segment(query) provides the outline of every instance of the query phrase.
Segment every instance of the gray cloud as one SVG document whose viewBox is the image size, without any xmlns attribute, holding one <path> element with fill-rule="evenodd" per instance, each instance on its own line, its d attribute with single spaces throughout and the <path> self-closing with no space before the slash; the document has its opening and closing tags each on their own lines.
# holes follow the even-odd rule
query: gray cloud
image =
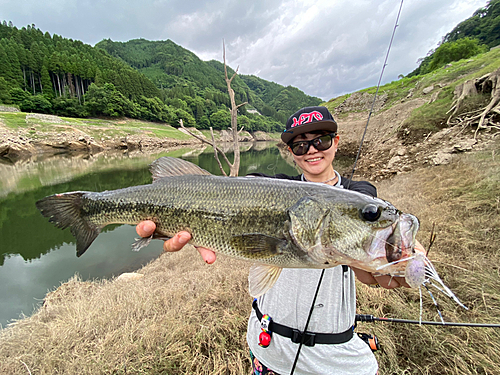
<svg viewBox="0 0 500 375">
<path fill-rule="evenodd" d="M 256 0 L 251 2 L 231 0 L 200 1 L 196 0 L 115 0 L 108 1 L 86 0 L 17 1 L 13 0 L 0 0 L 0 18 L 12 21 L 18 27 L 34 23 L 41 30 L 94 44 L 103 39 L 122 41 L 138 38 L 153 40 L 170 39 L 195 53 L 204 60 L 215 59 L 222 61 L 222 38 L 226 43 L 227 63 L 234 68 L 239 65 L 241 74 L 252 74 L 285 85 L 295 86 L 307 93 L 326 99 L 377 84 L 400 4 L 399 0 L 318 0 Z M 417 67 L 416 61 L 437 45 L 441 38 L 459 22 L 470 16 L 478 8 L 486 5 L 486 0 L 405 0 L 403 9 L 384 76 L 383 83 L 395 80 L 399 74 L 406 74 Z"/>
</svg>

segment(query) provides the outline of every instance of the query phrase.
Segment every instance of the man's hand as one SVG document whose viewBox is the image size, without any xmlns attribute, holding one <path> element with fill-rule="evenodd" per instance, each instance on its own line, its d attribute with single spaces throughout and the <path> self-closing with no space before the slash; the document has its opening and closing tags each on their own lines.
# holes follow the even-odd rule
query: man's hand
<svg viewBox="0 0 500 375">
<path fill-rule="evenodd" d="M 379 285 L 384 288 L 389 289 L 397 288 L 401 286 L 410 287 L 407 283 L 404 277 L 393 277 L 386 275 L 375 276 L 371 273 L 360 269 L 352 268 L 358 280 L 363 283 L 369 285 Z M 415 251 L 420 252 L 425 252 L 424 247 L 416 240 L 415 247 Z"/>
<path fill-rule="evenodd" d="M 178 251 L 182 249 L 191 239 L 191 234 L 186 231 L 181 231 L 168 240 L 164 242 L 163 249 L 164 247 L 164 251 L 171 252 Z M 136 227 L 136 232 L 142 237 L 149 237 L 155 232 L 156 226 L 154 222 L 149 220 L 140 222 Z M 201 247 L 197 247 L 198 251 L 206 263 L 210 264 L 214 263 L 216 259 L 216 255 L 212 250 L 205 248 Z"/>
<path fill-rule="evenodd" d="M 397 288 L 402 286 L 409 287 L 409 286 L 406 282 L 404 277 L 393 277 L 386 275 L 375 276 L 370 272 L 355 268 L 352 268 L 355 274 L 357 279 L 361 282 L 368 285 L 379 285 L 384 288 L 389 289 Z"/>
</svg>

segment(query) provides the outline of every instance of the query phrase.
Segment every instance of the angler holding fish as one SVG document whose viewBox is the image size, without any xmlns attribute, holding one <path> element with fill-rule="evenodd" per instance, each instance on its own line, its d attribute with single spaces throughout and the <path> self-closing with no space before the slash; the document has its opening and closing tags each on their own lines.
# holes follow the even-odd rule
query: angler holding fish
<svg viewBox="0 0 500 375">
<path fill-rule="evenodd" d="M 415 238 L 419 221 L 412 215 L 402 213 L 389 203 L 377 198 L 375 187 L 367 182 L 346 180 L 335 171 L 332 164 L 338 145 L 337 124 L 326 107 L 308 107 L 300 110 L 289 118 L 282 136 L 303 174 L 296 176 L 278 175 L 228 178 L 213 175 L 193 164 L 177 158 L 160 158 L 152 164 L 153 184 L 102 192 L 70 192 L 46 197 L 36 203 L 43 215 L 58 227 L 70 228 L 77 241 L 77 255 L 82 256 L 105 226 L 112 223 L 137 224 L 137 231 L 143 237 L 132 246 L 137 250 L 147 245 L 152 238 L 169 239 L 164 246 L 167 251 L 178 251 L 188 242 L 197 247 L 206 262 L 213 263 L 217 252 L 256 263 L 250 268 L 249 293 L 257 298 L 248 325 L 247 339 L 256 373 L 288 374 L 296 352 L 305 345 L 295 374 L 376 374 L 378 365 L 370 349 L 353 331 L 356 309 L 355 276 L 365 284 L 379 284 L 384 287 L 418 286 L 430 279 L 437 281 L 446 295 L 455 297 L 442 283 Z"/>
<path fill-rule="evenodd" d="M 299 176 L 274 175 L 276 185 L 283 180 L 304 182 L 303 186 L 310 194 L 310 201 L 297 208 L 293 215 L 299 220 L 311 220 L 315 215 L 323 217 L 312 223 L 313 229 L 318 232 L 313 239 L 301 237 L 298 241 L 308 249 L 321 248 L 316 241 L 328 232 L 344 232 L 345 237 L 336 244 L 330 243 L 330 249 L 343 251 L 351 257 L 356 250 L 348 243 L 370 241 L 372 245 L 356 260 L 344 258 L 336 252 L 337 264 L 352 264 L 352 269 L 341 265 L 326 269 L 307 331 L 314 333 L 315 345 L 312 341 L 303 348 L 295 374 L 376 374 L 378 367 L 376 359 L 369 347 L 356 335 L 351 334 L 356 312 L 355 274 L 360 282 L 391 288 L 408 285 L 404 278 L 373 274 L 379 261 L 386 263 L 412 255 L 415 247 L 423 252 L 424 248 L 414 239 L 418 226 L 417 219 L 410 215 L 401 215 L 391 205 L 374 198 L 377 193 L 373 185 L 364 181 L 348 181 L 335 171 L 332 164 L 338 147 L 337 125 L 329 111 L 324 107 L 310 107 L 301 109 L 289 118 L 281 139 L 287 144 L 296 164 L 304 172 Z M 303 332 L 321 273 L 319 269 L 286 268 L 276 275 L 261 268 L 271 279 L 276 278 L 275 285 L 257 299 L 248 323 L 247 339 L 255 374 L 285 374 L 289 372 L 298 348 L 299 332 Z M 191 233 L 183 231 L 164 243 L 165 251 L 178 251 L 191 239 Z M 274 335 L 268 337 L 270 343 L 258 341 L 263 330 L 261 324 L 262 314 L 269 316 L 273 320 Z M 352 222 L 366 223 L 365 234 L 370 234 L 356 239 L 350 238 L 356 231 L 350 224 L 342 225 L 344 215 L 351 216 Z M 137 226 L 138 233 L 145 238 L 155 231 L 155 223 L 146 220 Z M 215 252 L 203 247 L 197 247 L 206 263 L 215 262 Z M 325 228 L 316 226 L 337 209 L 344 212 L 331 218 L 330 227 Z M 350 202 L 355 208 L 351 211 L 340 208 L 352 196 L 358 203 Z M 376 234 L 372 234 L 369 225 L 385 221 Z M 315 201 L 325 190 L 330 192 L 329 202 L 323 200 Z M 252 237 L 250 245 L 258 246 L 258 238 Z M 328 256 L 319 256 L 322 262 L 329 262 Z M 404 271 L 406 263 L 396 263 Z M 348 186 L 351 190 L 360 194 L 341 189 Z M 255 275 L 251 274 L 249 278 L 251 284 Z M 307 184 L 306 181 L 325 184 Z M 253 176 L 268 177 L 261 173 Z M 276 330 L 276 323 L 281 328 Z"/>
</svg>

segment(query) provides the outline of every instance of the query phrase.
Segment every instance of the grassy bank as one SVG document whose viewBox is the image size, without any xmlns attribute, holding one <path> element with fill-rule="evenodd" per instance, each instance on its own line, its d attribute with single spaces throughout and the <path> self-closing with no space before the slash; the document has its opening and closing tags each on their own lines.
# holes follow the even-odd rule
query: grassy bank
<svg viewBox="0 0 500 375">
<path fill-rule="evenodd" d="M 151 137 L 168 138 L 180 140 L 187 140 L 192 138 L 190 136 L 167 124 L 128 119 L 84 119 L 31 114 L 22 112 L 2 112 L 0 115 L 0 122 L 4 124 L 6 128 L 14 131 L 19 130 L 26 130 L 28 133 L 24 135 L 34 140 L 42 140 L 52 133 L 77 132 L 82 132 L 96 139 L 111 139 L 138 134 L 146 134 Z"/>
<path fill-rule="evenodd" d="M 432 290 L 438 300 L 439 308 L 446 321 L 465 322 L 500 323 L 500 283 L 498 269 L 500 258 L 500 158 L 495 152 L 500 144 L 498 140 L 495 148 L 485 151 L 463 155 L 450 165 L 423 169 L 382 182 L 379 186 L 380 196 L 393 202 L 400 209 L 414 213 L 420 218 L 421 228 L 418 238 L 427 247 L 433 223 L 437 237 L 429 256 L 444 281 L 470 310 L 466 311 L 447 298 Z M 370 329 L 380 337 L 385 349 L 378 357 L 383 374 L 498 374 L 500 359 L 500 328 L 448 328 L 436 326 L 403 325 L 380 323 L 364 324 L 363 329 Z M 377 316 L 395 317 L 419 320 L 419 296 L 417 290 L 375 291 L 361 285 L 357 288 L 359 309 Z M 423 320 L 439 321 L 438 313 L 428 293 L 423 289 L 424 310 Z"/>
<path fill-rule="evenodd" d="M 175 254 L 166 254 L 140 271 L 144 276 L 140 280 L 80 282 L 76 277 L 49 295 L 38 313 L 2 331 L 0 342 L 0 374 L 26 374 L 28 369 L 34 374 L 123 374 L 127 373 L 170 374 L 244 374 L 249 365 L 245 344 L 246 317 L 250 310 L 251 300 L 246 291 L 247 266 L 231 259 L 219 259 L 216 266 L 211 267 L 203 262 L 195 250 L 191 249 Z"/>
<path fill-rule="evenodd" d="M 251 300 L 247 292 L 248 264 L 221 256 L 215 265 L 210 266 L 203 263 L 194 249 L 165 255 L 138 271 L 145 276 L 138 280 L 81 282 L 76 277 L 48 295 L 38 312 L 0 331 L 0 373 L 11 374 L 126 374 L 247 374 L 250 370 L 245 334 Z M 448 166 L 427 168 L 398 176 L 379 185 L 379 195 L 403 210 L 416 214 L 421 220 L 420 241 L 427 246 L 432 223 L 436 224 L 437 240 L 431 250 L 430 257 L 444 281 L 471 310 L 466 311 L 436 292 L 440 309 L 446 321 L 500 323 L 500 284 L 499 280 L 500 248 L 500 160 L 493 150 L 465 154 Z M 500 344 L 498 329 L 457 328 L 379 323 L 364 323 L 357 331 L 376 333 L 385 349 L 377 354 L 382 374 L 499 374 Z M 401 290 L 391 291 L 369 288 L 359 284 L 358 289 L 358 312 L 381 316 L 414 319 L 419 317 L 419 290 Z M 424 290 L 423 319 L 438 321 L 436 308 Z"/>
</svg>

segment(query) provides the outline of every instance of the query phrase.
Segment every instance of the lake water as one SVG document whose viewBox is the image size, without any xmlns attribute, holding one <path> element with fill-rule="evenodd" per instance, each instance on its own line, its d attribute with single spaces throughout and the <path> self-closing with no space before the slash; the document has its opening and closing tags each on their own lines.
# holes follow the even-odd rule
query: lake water
<svg viewBox="0 0 500 375">
<path fill-rule="evenodd" d="M 159 256 L 162 251 L 162 242 L 154 241 L 147 247 L 133 253 L 130 246 L 137 236 L 133 226 L 107 226 L 82 257 L 76 258 L 75 241 L 68 229 L 60 230 L 48 222 L 35 207 L 35 201 L 52 194 L 79 190 L 102 191 L 152 183 L 148 165 L 159 156 L 170 156 L 179 157 L 192 162 L 214 174 L 221 175 L 211 149 L 181 148 L 154 154 L 132 153 L 120 153 L 92 156 L 78 156 L 62 155 L 13 165 L 0 163 L 0 327 L 4 327 L 8 322 L 19 318 L 21 314 L 30 315 L 41 302 L 48 291 L 53 290 L 77 273 L 83 280 L 108 278 L 136 270 Z M 290 158 L 283 155 L 273 142 L 242 144 L 240 176 L 251 172 L 298 174 Z M 346 169 L 352 161 L 339 159 L 336 166 L 338 170 Z"/>
</svg>

